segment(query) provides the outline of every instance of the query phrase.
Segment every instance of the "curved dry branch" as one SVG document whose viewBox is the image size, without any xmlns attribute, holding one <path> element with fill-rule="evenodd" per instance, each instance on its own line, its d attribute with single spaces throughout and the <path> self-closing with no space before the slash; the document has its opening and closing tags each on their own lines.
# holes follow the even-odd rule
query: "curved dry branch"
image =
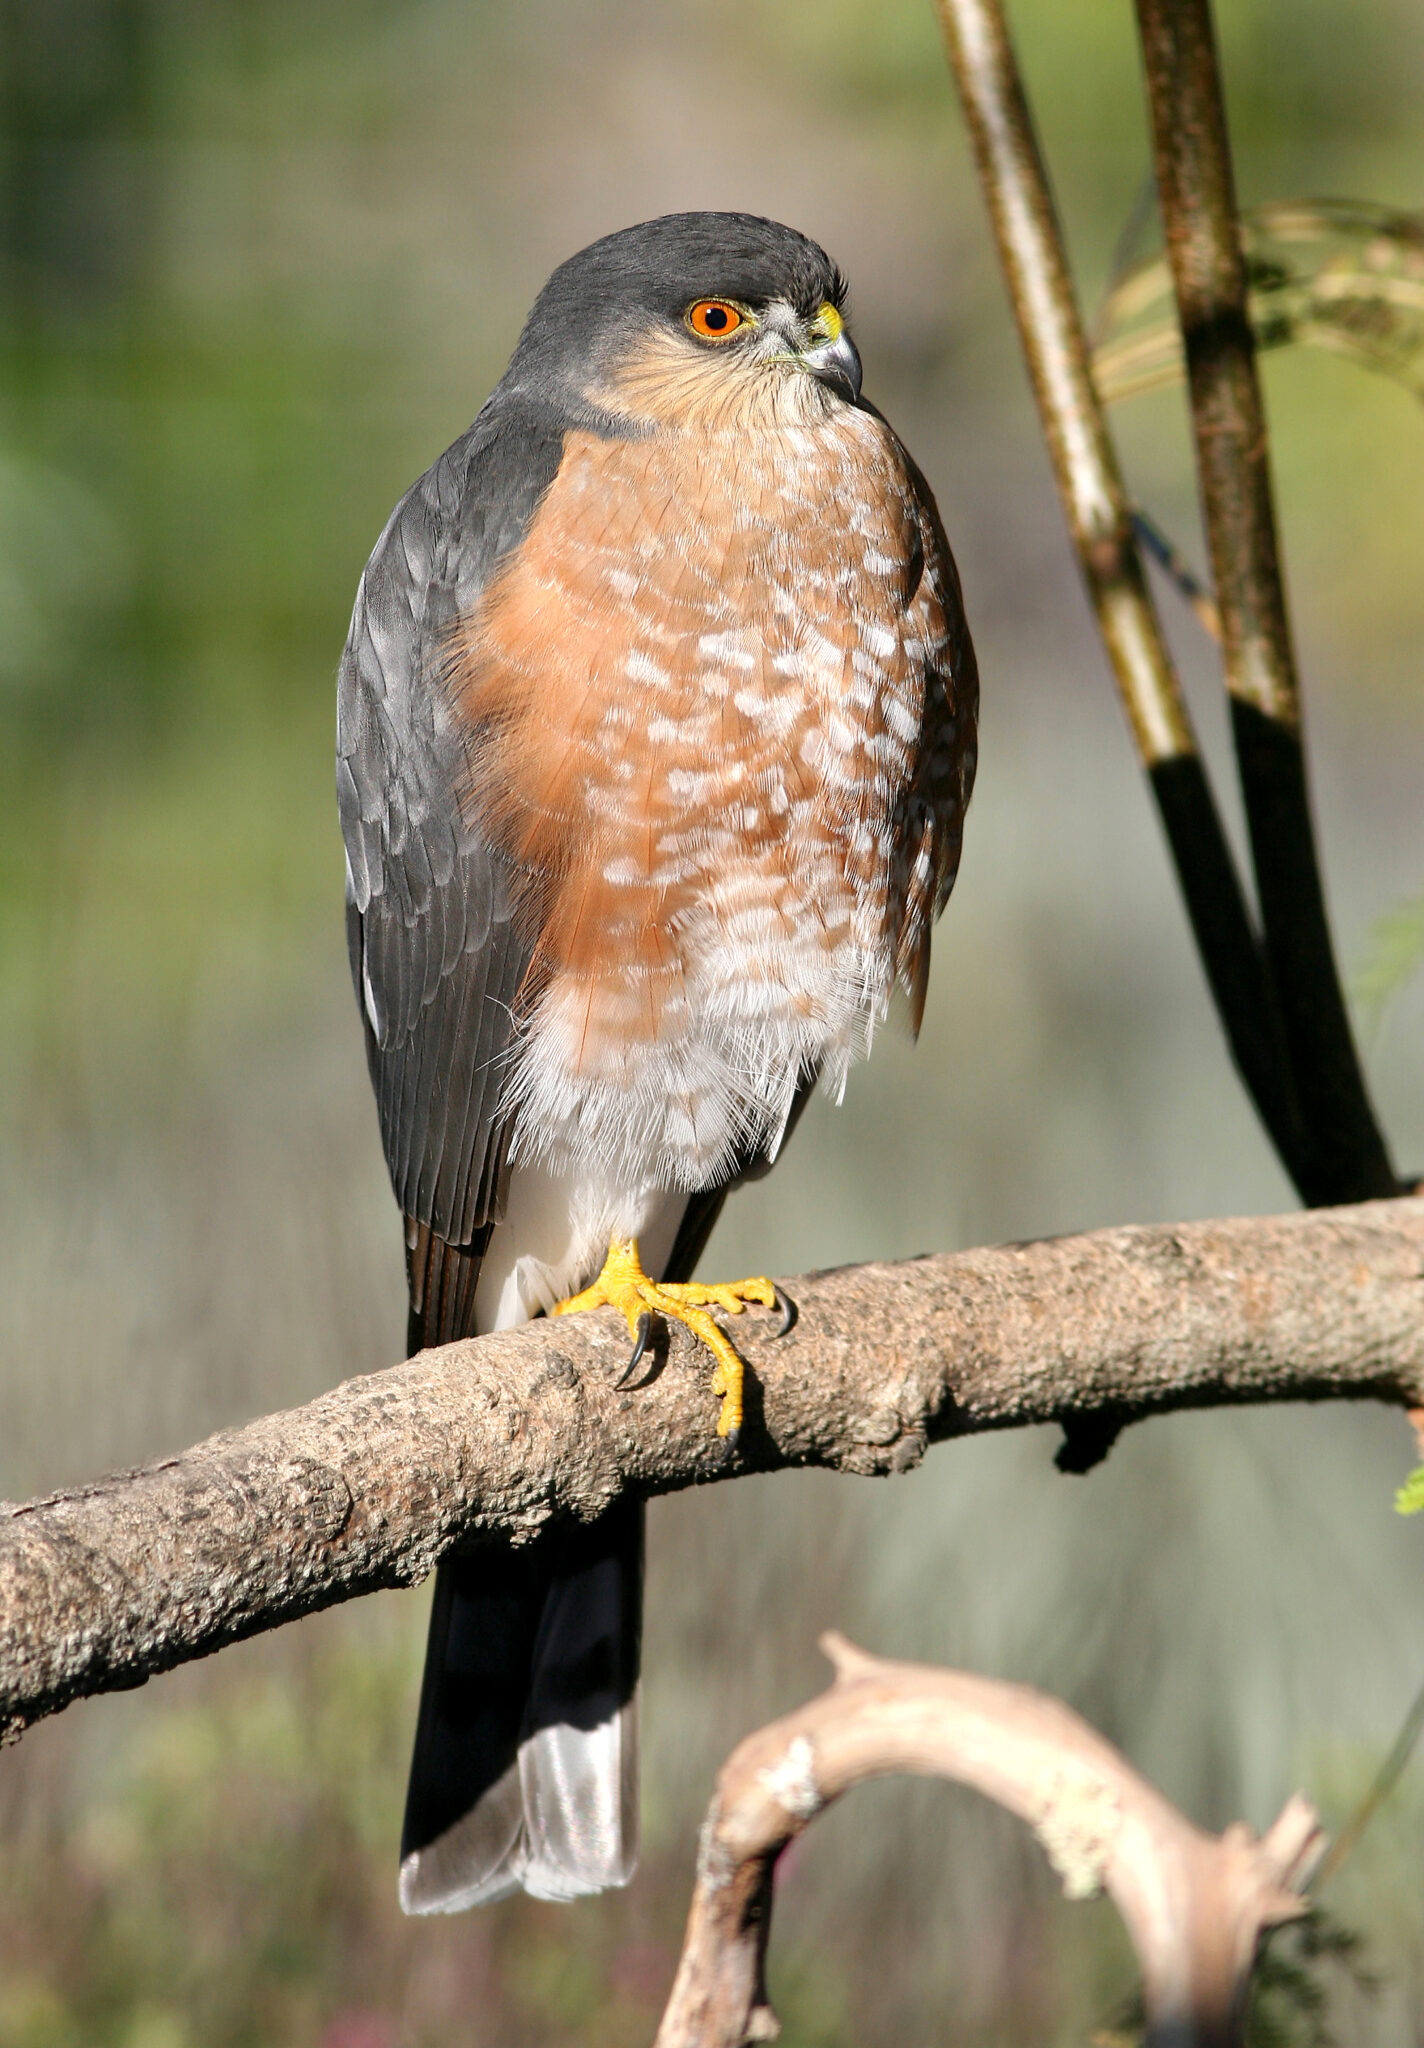
<svg viewBox="0 0 1424 2048">
<path fill-rule="evenodd" d="M 745 1472 L 811 1464 L 871 1475 L 915 1466 L 931 1441 L 1055 1420 L 1090 1454 L 1128 1421 L 1174 1409 L 1232 1403 L 1355 1397 L 1424 1406 L 1424 1200 L 1405 1198 L 1336 1211 L 1161 1227 L 1140 1227 L 824 1273 L 785 1283 L 801 1313 L 789 1337 L 769 1342 L 769 1319 L 749 1313 L 733 1327 L 749 1363 L 747 1420 L 734 1457 L 718 1438 L 707 1363 L 678 1332 L 665 1366 L 646 1386 L 619 1391 L 627 1331 L 611 1310 L 459 1343 L 339 1387 L 303 1408 L 257 1421 L 146 1469 L 24 1504 L 0 1504 L 0 1736 L 9 1738 L 80 1696 L 120 1688 L 311 1611 L 386 1586 L 415 1583 L 454 1545 L 527 1538 L 553 1515 L 592 1519 L 621 1494 L 651 1495 Z"/>
<path fill-rule="evenodd" d="M 1125 1921 L 1142 1969 L 1150 2045 L 1230 2044 L 1238 2041 L 1246 1988 L 1262 1931 L 1300 1914 L 1299 1892 L 1325 1845 L 1312 1809 L 1296 1796 L 1260 1842 L 1241 1824 L 1213 1838 L 1191 1824 L 1102 1738 L 1062 1703 L 1030 1688 L 958 1672 L 877 1660 L 832 1633 L 821 1641 L 837 1672 L 827 1693 L 742 1742 L 723 1767 L 701 1837 L 696 1884 L 680 1965 L 654 2048 L 729 2048 L 777 2038 L 779 2029 L 766 1997 L 764 1970 L 776 1858 L 824 1807 L 866 1779 L 896 1771 L 938 1776 L 973 1786 L 1032 1826 L 1071 1899 L 1109 1893 Z"/>
</svg>

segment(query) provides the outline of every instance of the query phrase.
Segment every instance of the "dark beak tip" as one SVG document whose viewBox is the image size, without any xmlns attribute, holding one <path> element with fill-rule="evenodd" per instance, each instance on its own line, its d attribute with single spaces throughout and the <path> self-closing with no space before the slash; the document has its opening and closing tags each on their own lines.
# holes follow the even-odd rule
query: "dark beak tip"
<svg viewBox="0 0 1424 2048">
<path fill-rule="evenodd" d="M 862 385 L 862 366 L 858 351 L 846 336 L 842 344 L 846 351 L 846 360 L 841 372 L 841 393 L 853 404 L 859 404 Z"/>
<path fill-rule="evenodd" d="M 850 360 L 849 380 L 854 402 L 859 403 L 862 386 L 862 361 L 854 344 L 846 336 L 846 344 Z"/>
<path fill-rule="evenodd" d="M 858 350 L 848 334 L 842 333 L 833 344 L 817 352 L 809 361 L 816 377 L 849 404 L 859 404 L 862 382 L 862 365 Z"/>
</svg>

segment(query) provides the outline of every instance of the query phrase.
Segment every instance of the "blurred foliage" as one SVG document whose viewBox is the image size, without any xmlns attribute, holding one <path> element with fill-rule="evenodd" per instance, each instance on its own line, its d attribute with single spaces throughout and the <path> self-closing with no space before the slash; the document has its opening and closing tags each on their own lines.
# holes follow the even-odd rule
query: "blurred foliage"
<svg viewBox="0 0 1424 2048">
<path fill-rule="evenodd" d="M 391 1845 L 399 1826 L 408 1678 L 405 1659 L 371 1638 L 330 1649 L 301 1671 L 196 1698 L 154 1714 L 88 1795 L 70 1833 L 21 1828 L 0 1870 L 0 2043 L 5 2048 L 355 2048 L 429 2048 L 457 2039 L 517 2047 L 528 2040 L 611 2044 L 649 2035 L 676 1951 L 654 1942 L 628 1948 L 606 1944 L 598 1911 L 579 1917 L 533 1906 L 505 1918 L 497 1955 L 484 1924 L 466 1919 L 427 1929 L 391 1913 Z M 422 1959 L 419 1987 L 408 1989 L 417 1956 Z"/>
<path fill-rule="evenodd" d="M 1417 137 L 1416 110 L 1424 77 L 1412 0 L 1379 0 L 1351 12 L 1351 34 L 1343 36 L 1334 0 L 1307 0 L 1291 8 L 1262 0 L 1229 0 L 1217 10 L 1230 111 L 1245 201 L 1299 191 L 1366 190 L 1375 198 L 1407 204 L 1413 192 L 1392 189 L 1395 162 L 1412 155 Z M 1066 7 L 1057 0 L 1011 0 L 1009 12 L 1040 128 L 1071 229 L 1083 231 L 1090 286 L 1148 169 L 1149 154 L 1137 56 L 1128 11 L 1102 0 Z M 943 60 L 932 8 L 911 0 L 831 0 L 823 6 L 792 0 L 773 8 L 739 0 L 738 15 L 748 37 L 771 45 L 782 60 L 831 90 L 848 109 L 868 105 L 894 117 L 939 125 L 953 120 L 944 91 Z"/>
<path fill-rule="evenodd" d="M 520 1898 L 486 1914 L 418 1922 L 392 1912 L 391 1844 L 398 1832 L 407 1734 L 408 1637 L 368 1628 L 285 1671 L 226 1688 L 190 1683 L 187 1703 L 163 1705 L 86 1785 L 82 1809 L 62 1832 L 43 1810 L 21 1814 L 0 1867 L 0 2048 L 443 2048 L 456 2039 L 478 2048 L 616 2048 L 651 2037 L 672 1980 L 691 1881 L 690 1844 L 651 1858 L 635 1925 L 600 1900 L 574 1913 Z M 775 1994 L 791 2039 L 808 2048 L 849 2048 L 854 2036 L 836 1970 L 792 1946 L 775 1967 Z"/>
<path fill-rule="evenodd" d="M 1350 979 L 1351 994 L 1361 1013 L 1367 1036 L 1377 1034 L 1388 1006 L 1400 996 L 1424 963 L 1424 896 L 1418 896 L 1397 905 L 1373 922 L 1366 945 Z"/>
<path fill-rule="evenodd" d="M 1367 1963 L 1364 1942 L 1356 1932 L 1341 1925 L 1315 1906 L 1299 1920 L 1269 1932 L 1262 1945 L 1252 1980 L 1245 2032 L 1246 2048 L 1341 2048 L 1335 2022 L 1343 1994 L 1357 2002 L 1372 1999 L 1378 1984 Z M 1145 2037 L 1145 2010 L 1140 1990 L 1120 2000 L 1109 2017 L 1091 2032 L 1091 2048 L 1139 2048 Z"/>
<path fill-rule="evenodd" d="M 1368 1963 L 1366 1946 L 1360 1935 L 1316 1907 L 1300 1920 L 1275 1931 L 1266 1939 L 1253 1981 L 1247 2032 L 1248 2048 L 1338 2048 L 1339 2037 L 1331 2022 L 1332 1994 L 1337 1979 L 1347 1991 L 1368 1999 L 1377 1991 L 1377 1980 Z"/>
<path fill-rule="evenodd" d="M 1424 397 L 1424 215 L 1405 215 L 1355 201 L 1279 202 L 1247 211 L 1241 219 L 1249 286 L 1249 313 L 1258 348 L 1265 350 L 1295 344 L 1319 347 L 1394 378 L 1416 397 Z M 1161 257 L 1136 267 L 1115 284 L 1099 316 L 1092 371 L 1101 396 L 1107 403 L 1181 381 L 1185 366 L 1167 261 Z"/>
</svg>

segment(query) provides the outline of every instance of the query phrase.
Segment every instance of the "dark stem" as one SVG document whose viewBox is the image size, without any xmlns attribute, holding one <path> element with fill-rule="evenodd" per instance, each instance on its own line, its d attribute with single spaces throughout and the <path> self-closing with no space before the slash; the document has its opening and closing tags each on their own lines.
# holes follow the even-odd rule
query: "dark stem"
<svg viewBox="0 0 1424 2048">
<path fill-rule="evenodd" d="M 1089 367 L 1089 356 L 1046 175 L 1000 0 L 938 0 L 939 13 L 1072 541 L 1169 844 L 1199 954 L 1238 1071 L 1290 1176 L 1305 1194 L 1303 1123 L 1295 1102 L 1281 1023 L 1253 920 L 1205 775 L 1180 687 L 1146 581 L 1132 516 Z"/>
<path fill-rule="evenodd" d="M 1226 1023 L 1233 1059 L 1277 1152 L 1303 1200 L 1311 1202 L 1304 1123 L 1294 1087 L 1282 1021 L 1269 984 L 1268 974 L 1200 758 L 1193 753 L 1154 763 L 1148 773 L 1173 856 L 1193 934 L 1219 1014 Z"/>
<path fill-rule="evenodd" d="M 1310 813 L 1297 682 L 1278 556 L 1265 420 L 1247 309 L 1245 265 L 1209 0 L 1137 0 L 1159 192 L 1185 350 L 1199 474 L 1236 747 L 1271 976 L 1304 1132 L 1305 1149 L 1295 1178 L 1311 1205 L 1383 1196 L 1399 1186 L 1373 1113 L 1351 1033 L 1333 949 Z"/>
</svg>

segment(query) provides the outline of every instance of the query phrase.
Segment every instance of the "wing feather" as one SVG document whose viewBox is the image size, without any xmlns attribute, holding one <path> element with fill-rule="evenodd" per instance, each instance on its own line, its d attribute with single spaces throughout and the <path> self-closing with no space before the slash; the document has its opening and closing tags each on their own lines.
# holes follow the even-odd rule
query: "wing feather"
<svg viewBox="0 0 1424 2048">
<path fill-rule="evenodd" d="M 466 739 L 440 685 L 445 643 L 455 621 L 471 612 L 502 555 L 518 543 L 557 468 L 563 444 L 560 422 L 509 392 L 497 392 L 474 425 L 401 499 L 375 548 L 360 584 L 339 674 L 337 792 L 346 851 L 350 957 L 389 1170 L 403 1213 L 451 1244 L 471 1244 L 493 1212 L 504 1146 L 498 1081 L 514 1030 L 514 999 L 530 957 L 530 935 L 515 926 L 513 874 L 461 800 Z"/>
</svg>

